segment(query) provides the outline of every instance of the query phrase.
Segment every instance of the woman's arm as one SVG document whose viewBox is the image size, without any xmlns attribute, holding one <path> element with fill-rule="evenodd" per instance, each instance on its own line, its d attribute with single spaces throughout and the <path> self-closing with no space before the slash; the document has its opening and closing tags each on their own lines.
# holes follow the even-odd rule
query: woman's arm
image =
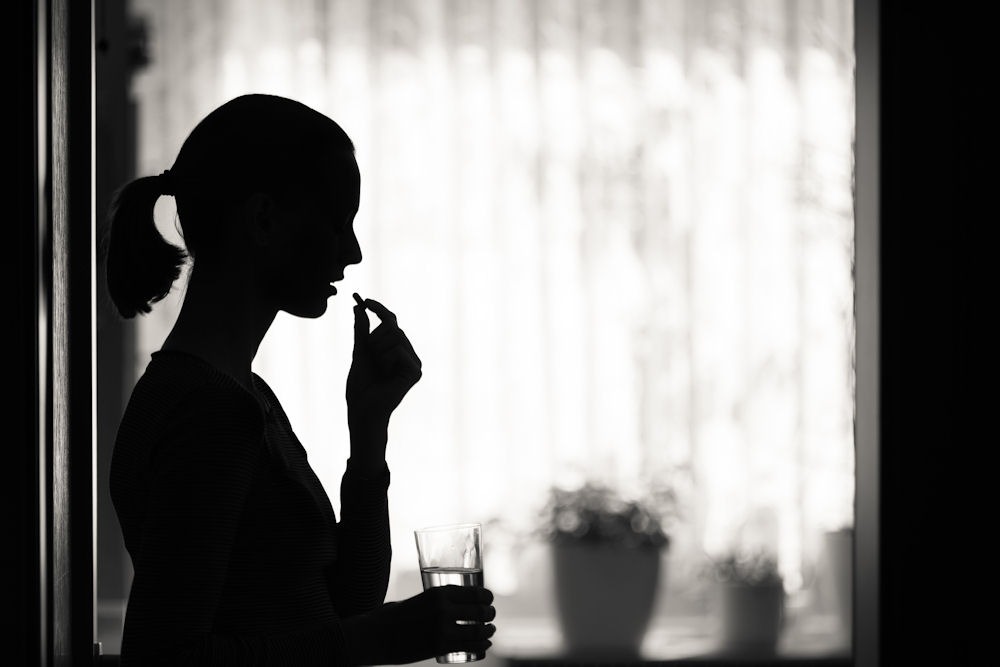
<svg viewBox="0 0 1000 667">
<path fill-rule="evenodd" d="M 395 315 L 379 302 L 355 295 L 354 349 L 351 368 L 347 378 L 346 397 L 350 435 L 350 457 L 341 485 L 341 519 L 338 533 L 338 558 L 330 577 L 330 587 L 335 606 L 342 617 L 354 616 L 376 608 L 383 603 L 388 585 L 391 550 L 387 497 L 389 474 L 385 461 L 388 425 L 393 412 L 422 375 L 422 365 L 407 337 L 399 327 Z M 380 323 L 371 333 L 367 308 L 379 315 Z"/>
<path fill-rule="evenodd" d="M 387 496 L 390 474 L 383 458 L 380 468 L 372 465 L 366 465 L 352 456 L 348 461 L 341 485 L 341 515 L 338 527 L 337 561 L 329 577 L 331 597 L 339 615 L 344 618 L 377 609 L 384 602 L 389 580 L 392 550 L 391 545 Z"/>
</svg>

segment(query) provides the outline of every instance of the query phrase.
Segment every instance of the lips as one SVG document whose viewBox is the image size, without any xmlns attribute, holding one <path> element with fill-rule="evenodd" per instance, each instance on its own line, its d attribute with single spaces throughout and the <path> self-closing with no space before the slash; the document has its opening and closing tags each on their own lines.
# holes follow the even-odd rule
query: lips
<svg viewBox="0 0 1000 667">
<path fill-rule="evenodd" d="M 340 274 L 340 276 L 333 279 L 329 282 L 328 286 L 329 294 L 333 295 L 337 294 L 337 289 L 334 283 L 338 281 L 343 280 L 344 276 Z"/>
</svg>

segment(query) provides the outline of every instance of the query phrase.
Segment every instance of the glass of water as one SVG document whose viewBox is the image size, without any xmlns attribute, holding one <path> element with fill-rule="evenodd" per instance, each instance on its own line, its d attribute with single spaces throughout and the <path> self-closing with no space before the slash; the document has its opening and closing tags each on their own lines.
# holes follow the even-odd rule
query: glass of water
<svg viewBox="0 0 1000 667">
<path fill-rule="evenodd" d="M 482 560 L 482 527 L 480 523 L 459 523 L 422 528 L 415 531 L 415 536 L 423 589 L 446 585 L 482 587 L 484 583 Z M 482 660 L 486 654 L 473 652 L 454 652 L 436 657 L 436 663 L 461 663 Z M 470 620 L 457 623 L 471 624 L 479 622 Z"/>
</svg>

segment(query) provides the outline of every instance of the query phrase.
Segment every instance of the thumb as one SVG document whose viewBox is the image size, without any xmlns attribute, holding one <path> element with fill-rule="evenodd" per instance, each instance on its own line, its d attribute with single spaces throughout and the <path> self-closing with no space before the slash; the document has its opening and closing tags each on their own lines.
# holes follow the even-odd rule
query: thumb
<svg viewBox="0 0 1000 667">
<path fill-rule="evenodd" d="M 369 333 L 370 324 L 364 303 L 358 294 L 354 293 L 353 295 L 357 303 L 353 308 L 355 317 L 354 326 L 354 330 L 355 348 L 364 344 L 365 340 Z"/>
</svg>

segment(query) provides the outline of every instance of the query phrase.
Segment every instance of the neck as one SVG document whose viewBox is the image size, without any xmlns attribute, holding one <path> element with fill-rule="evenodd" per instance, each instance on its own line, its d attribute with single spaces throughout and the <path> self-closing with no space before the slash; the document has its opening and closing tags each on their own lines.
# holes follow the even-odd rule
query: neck
<svg viewBox="0 0 1000 667">
<path fill-rule="evenodd" d="M 250 293 L 245 282 L 240 281 L 240 272 L 199 273 L 194 271 L 191 276 L 178 317 L 163 345 L 163 349 L 181 351 L 196 355 L 234 378 L 252 392 L 251 366 L 261 342 L 277 313 L 263 305 Z"/>
</svg>

